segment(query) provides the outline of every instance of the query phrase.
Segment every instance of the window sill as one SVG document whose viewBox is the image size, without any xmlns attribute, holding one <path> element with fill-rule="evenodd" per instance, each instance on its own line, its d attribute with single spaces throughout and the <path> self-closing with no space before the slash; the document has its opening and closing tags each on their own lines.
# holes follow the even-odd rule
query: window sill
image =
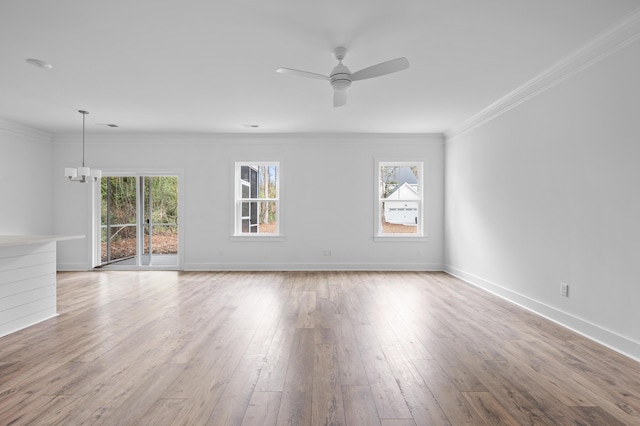
<svg viewBox="0 0 640 426">
<path fill-rule="evenodd" d="M 285 241 L 285 237 L 282 235 L 274 235 L 268 234 L 260 235 L 251 234 L 247 235 L 232 235 L 229 240 L 236 242 L 240 241 L 245 242 L 274 242 Z"/>
<path fill-rule="evenodd" d="M 392 235 L 377 235 L 373 237 L 374 241 L 379 242 L 424 242 L 428 241 L 428 237 L 421 235 L 409 235 L 396 234 Z"/>
</svg>

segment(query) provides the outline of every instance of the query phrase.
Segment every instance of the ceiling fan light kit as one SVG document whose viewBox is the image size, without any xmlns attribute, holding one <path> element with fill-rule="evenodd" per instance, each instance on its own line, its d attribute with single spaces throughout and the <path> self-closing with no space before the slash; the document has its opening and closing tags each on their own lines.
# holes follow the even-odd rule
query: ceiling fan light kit
<svg viewBox="0 0 640 426">
<path fill-rule="evenodd" d="M 327 80 L 331 85 L 334 91 L 334 97 L 333 102 L 335 108 L 346 104 L 347 96 L 347 92 L 352 82 L 385 75 L 400 71 L 409 68 L 409 63 L 407 59 L 403 57 L 374 65 L 353 73 L 342 62 L 347 53 L 347 49 L 343 47 L 334 48 L 334 55 L 339 62 L 333 69 L 329 76 L 287 68 L 279 68 L 275 71 L 279 73 L 293 75 L 308 78 Z"/>
</svg>

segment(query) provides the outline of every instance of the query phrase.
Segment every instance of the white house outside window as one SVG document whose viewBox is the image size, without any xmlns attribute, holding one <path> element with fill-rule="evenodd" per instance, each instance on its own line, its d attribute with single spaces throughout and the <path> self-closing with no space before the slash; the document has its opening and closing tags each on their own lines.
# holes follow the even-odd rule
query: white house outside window
<svg viewBox="0 0 640 426">
<path fill-rule="evenodd" d="M 257 162 L 245 163 L 237 162 L 235 168 L 235 235 L 279 235 L 280 231 L 279 224 L 279 163 L 265 163 Z"/>
<path fill-rule="evenodd" d="M 378 196 L 376 210 L 376 236 L 410 237 L 423 236 L 423 162 L 377 162 L 377 188 Z"/>
</svg>

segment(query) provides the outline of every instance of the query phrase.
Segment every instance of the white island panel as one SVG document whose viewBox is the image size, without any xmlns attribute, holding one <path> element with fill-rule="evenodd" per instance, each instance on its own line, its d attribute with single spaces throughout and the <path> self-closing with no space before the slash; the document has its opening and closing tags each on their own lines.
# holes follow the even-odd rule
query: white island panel
<svg viewBox="0 0 640 426">
<path fill-rule="evenodd" d="M 0 337 L 55 316 L 57 312 L 56 293 L 56 241 L 79 238 L 84 237 L 50 236 L 0 236 Z"/>
</svg>

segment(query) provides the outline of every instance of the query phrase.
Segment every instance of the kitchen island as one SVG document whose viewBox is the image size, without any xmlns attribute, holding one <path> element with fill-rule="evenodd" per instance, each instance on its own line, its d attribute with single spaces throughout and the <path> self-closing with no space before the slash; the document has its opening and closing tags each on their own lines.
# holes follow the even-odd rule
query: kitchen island
<svg viewBox="0 0 640 426">
<path fill-rule="evenodd" d="M 84 238 L 84 236 L 46 235 L 32 235 L 4 236 L 0 235 L 0 337 L 37 323 L 57 315 L 56 298 L 56 243 L 60 241 Z"/>
</svg>

